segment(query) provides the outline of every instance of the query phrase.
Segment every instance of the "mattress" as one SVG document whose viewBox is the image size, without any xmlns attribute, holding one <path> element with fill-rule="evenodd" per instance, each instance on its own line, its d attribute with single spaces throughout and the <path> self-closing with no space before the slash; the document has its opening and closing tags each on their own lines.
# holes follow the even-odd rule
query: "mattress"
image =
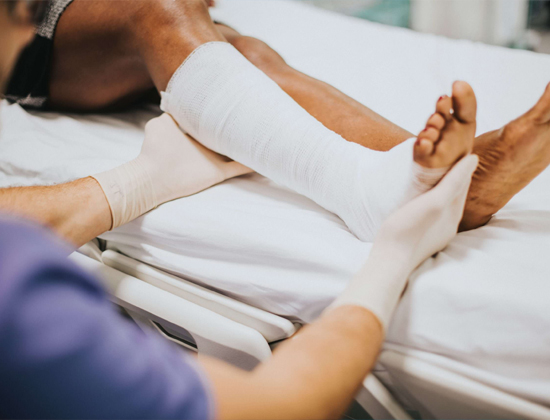
<svg viewBox="0 0 550 420">
<path fill-rule="evenodd" d="M 424 263 L 414 274 L 387 334 L 386 347 L 416 356 L 518 396 L 550 406 L 550 170 L 546 171 L 510 202 L 487 226 L 458 235 L 446 249 Z M 110 246 L 130 256 L 266 310 L 302 322 L 311 322 L 333 300 L 368 256 L 371 245 L 357 240 L 340 219 L 311 201 L 254 173 L 229 181 L 193 196 L 170 202 L 132 222 L 102 236 Z M 412 132 L 418 132 L 433 109 L 436 98 L 449 91 L 453 79 L 470 81 L 479 99 L 478 133 L 497 128 L 527 110 L 538 99 L 550 77 L 550 57 L 531 53 L 436 37 L 338 15 L 293 2 L 225 0 L 213 13 L 215 18 L 269 43 L 294 67 L 331 84 Z M 159 114 L 158 108 L 144 108 L 113 115 L 81 115 L 28 112 L 3 102 L 0 111 L 0 186 L 45 184 L 61 182 L 107 170 L 136 156 L 141 146 L 145 121 Z"/>
</svg>

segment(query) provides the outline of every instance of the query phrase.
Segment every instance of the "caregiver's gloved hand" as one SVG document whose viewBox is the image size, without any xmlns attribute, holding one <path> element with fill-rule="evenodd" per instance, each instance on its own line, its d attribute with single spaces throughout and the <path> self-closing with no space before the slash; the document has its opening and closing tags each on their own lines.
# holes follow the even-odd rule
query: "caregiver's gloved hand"
<svg viewBox="0 0 550 420">
<path fill-rule="evenodd" d="M 477 155 L 469 155 L 458 162 L 437 186 L 408 203 L 393 213 L 383 224 L 375 239 L 372 251 L 376 257 L 389 257 L 389 250 L 394 254 L 401 256 L 404 268 L 411 272 L 426 259 L 446 247 L 457 233 L 459 223 L 464 211 L 465 202 L 471 181 L 471 177 L 477 166 L 478 160 Z"/>
<path fill-rule="evenodd" d="M 112 220 L 112 229 L 126 223 L 165 202 L 194 194 L 230 178 L 252 172 L 249 168 L 209 150 L 182 132 L 178 126 L 168 114 L 164 114 L 147 122 L 145 129 L 145 138 L 140 154 L 134 160 L 108 171 L 93 176 L 103 189 L 111 210 Z"/>
<path fill-rule="evenodd" d="M 355 276 L 344 291 L 329 308 L 346 305 L 356 305 L 363 306 L 377 316 L 385 330 L 412 271 L 426 259 L 444 248 L 457 233 L 458 226 L 463 214 L 465 202 L 473 173 L 477 167 L 478 159 L 476 155 L 469 155 L 457 163 L 434 188 L 411 201 L 395 212 L 384 222 L 376 237 L 367 262 Z"/>
</svg>

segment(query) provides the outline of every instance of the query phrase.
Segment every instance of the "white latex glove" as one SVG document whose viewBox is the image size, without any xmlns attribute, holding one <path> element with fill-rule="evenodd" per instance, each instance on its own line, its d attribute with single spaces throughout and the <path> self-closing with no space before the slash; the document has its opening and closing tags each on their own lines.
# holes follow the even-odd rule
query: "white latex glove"
<svg viewBox="0 0 550 420">
<path fill-rule="evenodd" d="M 109 203 L 112 217 L 112 229 L 126 223 L 165 202 L 194 194 L 233 177 L 252 172 L 250 169 L 206 148 L 184 133 L 167 113 L 149 121 L 145 128 L 145 138 L 140 154 L 132 161 L 111 170 L 93 176 L 101 186 Z"/>
<path fill-rule="evenodd" d="M 463 214 L 465 202 L 473 173 L 477 167 L 478 159 L 476 155 L 469 155 L 457 163 L 434 188 L 411 201 L 389 216 L 382 226 L 377 235 L 367 262 L 355 276 L 344 291 L 329 308 L 347 305 L 363 306 L 376 315 L 385 329 L 404 289 L 411 272 L 426 259 L 443 249 L 457 233 L 458 226 Z"/>
</svg>

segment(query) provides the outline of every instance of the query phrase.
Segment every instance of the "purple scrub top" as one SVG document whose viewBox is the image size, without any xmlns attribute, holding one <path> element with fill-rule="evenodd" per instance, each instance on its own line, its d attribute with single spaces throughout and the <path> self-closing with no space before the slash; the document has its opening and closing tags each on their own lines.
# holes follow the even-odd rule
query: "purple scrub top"
<svg viewBox="0 0 550 420">
<path fill-rule="evenodd" d="M 70 262 L 66 257 L 70 251 L 61 241 L 48 232 L 29 223 L 0 216 L 0 418 L 154 418 L 209 419 L 214 417 L 212 398 L 203 373 L 190 356 L 184 355 L 180 349 L 158 336 L 144 332 L 132 322 L 120 316 L 109 300 L 99 281 Z"/>
</svg>

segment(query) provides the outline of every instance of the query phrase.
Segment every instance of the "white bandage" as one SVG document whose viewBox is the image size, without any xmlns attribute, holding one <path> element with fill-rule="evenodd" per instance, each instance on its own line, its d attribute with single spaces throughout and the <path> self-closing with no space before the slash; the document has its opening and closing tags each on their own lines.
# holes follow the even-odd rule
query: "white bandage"
<svg viewBox="0 0 550 420">
<path fill-rule="evenodd" d="M 464 206 L 472 175 L 478 163 L 477 155 L 470 155 L 458 162 L 436 187 L 430 191 L 414 199 L 390 215 L 382 225 L 366 263 L 347 286 L 345 290 L 326 311 L 342 306 L 349 305 L 363 306 L 375 315 L 386 330 L 411 272 L 426 259 L 445 247 L 455 235 L 464 210 Z"/>
<path fill-rule="evenodd" d="M 414 139 L 410 139 L 387 152 L 374 151 L 350 142 L 325 127 L 302 108 L 273 81 L 253 65 L 230 44 L 222 42 L 213 42 L 202 45 L 191 54 L 175 73 L 162 97 L 161 108 L 172 115 L 183 129 L 207 147 L 240 162 L 267 177 L 306 196 L 341 217 L 356 236 L 365 241 L 371 241 L 384 219 L 400 205 L 432 187 L 447 170 L 427 171 L 414 163 L 412 150 Z"/>
</svg>

